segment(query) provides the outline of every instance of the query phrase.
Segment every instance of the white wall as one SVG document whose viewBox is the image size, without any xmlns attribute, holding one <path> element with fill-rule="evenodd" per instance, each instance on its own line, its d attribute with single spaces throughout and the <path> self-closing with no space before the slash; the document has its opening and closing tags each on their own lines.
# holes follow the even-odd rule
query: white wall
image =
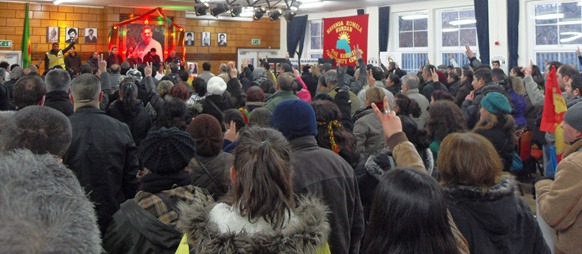
<svg viewBox="0 0 582 254">
<path fill-rule="evenodd" d="M 436 48 L 437 33 L 441 32 L 435 29 L 436 15 L 439 10 L 463 7 L 473 6 L 473 0 L 445 0 L 441 1 L 431 1 L 399 4 L 391 5 L 389 42 L 388 51 L 396 51 L 398 27 L 398 23 L 397 14 L 400 13 L 427 10 L 429 16 L 428 23 L 429 31 L 428 35 L 429 43 L 428 47 L 429 59 L 435 59 L 431 62 L 441 62 L 440 55 Z M 498 56 L 508 60 L 507 23 L 507 17 L 506 0 L 489 0 L 489 24 L 490 46 L 490 58 Z M 536 0 L 520 0 L 519 49 L 519 54 L 518 65 L 524 65 L 529 62 L 528 53 L 527 38 L 526 34 L 529 32 L 526 23 L 528 21 L 527 17 L 526 3 L 531 2 Z M 368 56 L 379 56 L 378 34 L 379 30 L 378 20 L 379 16 L 378 7 L 369 7 L 365 9 L 365 13 L 369 15 L 368 40 Z M 323 18 L 328 18 L 357 15 L 357 11 L 355 10 L 349 10 L 308 14 L 308 20 L 319 20 Z M 281 54 L 284 55 L 286 50 L 286 40 L 287 36 L 286 21 L 281 21 Z M 307 57 L 307 47 L 302 57 Z M 496 40 L 500 45 L 495 45 Z"/>
</svg>

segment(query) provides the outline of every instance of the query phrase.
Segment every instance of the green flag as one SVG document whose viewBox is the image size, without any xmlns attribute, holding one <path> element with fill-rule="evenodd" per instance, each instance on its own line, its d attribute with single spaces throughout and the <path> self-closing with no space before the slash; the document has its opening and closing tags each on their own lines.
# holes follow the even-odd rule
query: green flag
<svg viewBox="0 0 582 254">
<path fill-rule="evenodd" d="M 22 54 L 22 67 L 24 68 L 28 67 L 31 63 L 31 53 L 32 51 L 30 43 L 30 31 L 29 10 L 29 5 L 30 4 L 26 3 L 25 14 L 25 19 L 23 33 L 22 46 L 21 44 Z"/>
</svg>

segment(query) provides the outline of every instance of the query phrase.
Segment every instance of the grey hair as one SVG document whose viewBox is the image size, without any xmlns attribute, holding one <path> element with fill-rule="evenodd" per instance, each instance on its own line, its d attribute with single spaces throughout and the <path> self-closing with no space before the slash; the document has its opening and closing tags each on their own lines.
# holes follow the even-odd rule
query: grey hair
<svg viewBox="0 0 582 254">
<path fill-rule="evenodd" d="M 419 79 L 417 75 L 413 73 L 411 73 L 402 77 L 402 82 L 403 86 L 405 84 L 407 85 L 409 89 L 418 89 L 419 87 Z"/>
<path fill-rule="evenodd" d="M 249 125 L 250 127 L 255 126 L 266 128 L 270 128 L 270 121 L 272 114 L 270 110 L 266 108 L 261 107 L 255 109 L 250 113 L 249 120 Z"/>
<path fill-rule="evenodd" d="M 10 79 L 14 80 L 18 80 L 20 77 L 24 76 L 24 71 L 22 67 L 13 67 L 10 74 Z"/>
<path fill-rule="evenodd" d="M 221 72 L 228 72 L 228 66 L 225 64 L 220 64 L 219 68 Z"/>
<path fill-rule="evenodd" d="M 55 91 L 59 91 L 68 92 L 69 89 L 71 84 L 71 79 L 69 74 L 67 71 L 60 69 L 53 69 L 47 73 L 45 78 L 45 82 L 47 86 L 47 92 Z"/>
<path fill-rule="evenodd" d="M 86 103 L 98 100 L 101 89 L 101 83 L 98 77 L 92 74 L 86 73 L 78 76 L 72 81 L 71 88 L 71 93 L 73 97 L 75 103 Z"/>
<path fill-rule="evenodd" d="M 330 70 L 326 72 L 324 76 L 325 76 L 325 80 L 327 84 L 327 87 L 331 87 L 337 84 L 338 80 L 337 75 L 337 71 L 335 70 Z"/>
<path fill-rule="evenodd" d="M 277 80 L 277 84 L 280 90 L 287 91 L 289 91 L 293 90 L 293 82 L 295 79 L 292 74 L 288 73 L 282 73 L 278 76 Z"/>
<path fill-rule="evenodd" d="M 52 155 L 36 155 L 27 150 L 18 150 L 11 153 L 4 155 L 0 161 L 0 171 L 2 175 L 0 179 L 0 196 L 2 200 L 0 204 L 0 245 L 3 253 L 101 253 L 101 243 L 99 230 L 93 205 L 87 197 L 73 172 L 60 162 Z"/>
<path fill-rule="evenodd" d="M 16 112 L 6 123 L 0 134 L 0 152 L 8 152 L 17 149 L 30 149 L 36 154 L 43 154 L 48 153 L 59 156 L 63 156 L 66 152 L 70 145 L 72 140 L 72 127 L 70 121 L 64 114 L 57 110 L 49 107 L 33 105 L 34 106 L 28 106 Z"/>
</svg>

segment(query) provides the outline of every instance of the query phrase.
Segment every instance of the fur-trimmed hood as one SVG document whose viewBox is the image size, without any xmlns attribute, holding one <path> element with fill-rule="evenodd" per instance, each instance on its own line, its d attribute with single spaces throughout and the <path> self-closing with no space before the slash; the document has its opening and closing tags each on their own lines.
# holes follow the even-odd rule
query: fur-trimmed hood
<svg viewBox="0 0 582 254">
<path fill-rule="evenodd" d="M 498 184 L 490 188 L 485 192 L 482 192 L 481 188 L 472 186 L 463 186 L 445 187 L 444 189 L 450 209 L 459 209 L 464 211 L 465 216 L 471 217 L 472 220 L 476 220 L 482 227 L 495 234 L 506 234 L 515 228 L 516 218 L 520 212 L 515 201 L 514 189 L 516 184 L 510 175 L 504 175 Z"/>
<path fill-rule="evenodd" d="M 318 200 L 314 198 L 304 198 L 300 200 L 297 208 L 293 211 L 295 223 L 289 223 L 283 232 L 260 233 L 250 234 L 245 231 L 237 232 L 221 233 L 218 225 L 210 220 L 211 211 L 217 205 L 210 196 L 206 196 L 198 193 L 192 206 L 180 204 L 181 214 L 179 227 L 188 235 L 188 242 L 193 245 L 196 253 L 315 253 L 317 248 L 323 246 L 327 241 L 330 228 L 327 218 L 327 208 Z"/>
</svg>

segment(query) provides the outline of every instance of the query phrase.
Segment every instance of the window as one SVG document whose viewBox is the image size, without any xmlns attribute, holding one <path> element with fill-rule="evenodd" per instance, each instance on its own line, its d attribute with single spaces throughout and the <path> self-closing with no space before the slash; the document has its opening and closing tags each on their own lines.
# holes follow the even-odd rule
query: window
<svg viewBox="0 0 582 254">
<path fill-rule="evenodd" d="M 313 20 L 309 22 L 309 49 L 308 54 L 309 58 L 319 58 L 323 57 L 323 24 L 322 20 Z"/>
<path fill-rule="evenodd" d="M 582 44 L 582 2 L 574 1 L 554 1 L 532 2 L 528 4 L 528 16 L 534 17 L 533 22 L 528 23 L 529 39 L 528 47 L 530 54 L 536 65 L 538 65 L 543 72 L 545 68 L 545 62 L 558 61 L 564 64 L 573 64 L 580 69 L 581 67 L 575 53 L 578 45 Z"/>
<path fill-rule="evenodd" d="M 441 28 L 442 34 L 441 47 L 463 47 L 466 43 L 470 46 L 477 46 L 477 40 L 476 21 L 474 11 L 473 9 L 464 10 L 444 11 L 441 14 Z"/>
<path fill-rule="evenodd" d="M 411 72 L 413 73 L 419 70 L 419 67 L 425 65 L 428 58 L 428 53 L 403 53 L 402 56 L 402 64 L 401 69 L 405 70 L 407 72 Z"/>
<path fill-rule="evenodd" d="M 398 16 L 399 38 L 399 48 L 424 48 L 428 46 L 428 15 L 424 12 L 419 12 L 417 13 L 412 13 L 402 14 Z"/>
<path fill-rule="evenodd" d="M 544 3 L 535 5 L 535 41 L 536 45 L 576 45 L 582 44 L 582 3 L 574 2 L 565 2 L 563 3 Z"/>
</svg>

